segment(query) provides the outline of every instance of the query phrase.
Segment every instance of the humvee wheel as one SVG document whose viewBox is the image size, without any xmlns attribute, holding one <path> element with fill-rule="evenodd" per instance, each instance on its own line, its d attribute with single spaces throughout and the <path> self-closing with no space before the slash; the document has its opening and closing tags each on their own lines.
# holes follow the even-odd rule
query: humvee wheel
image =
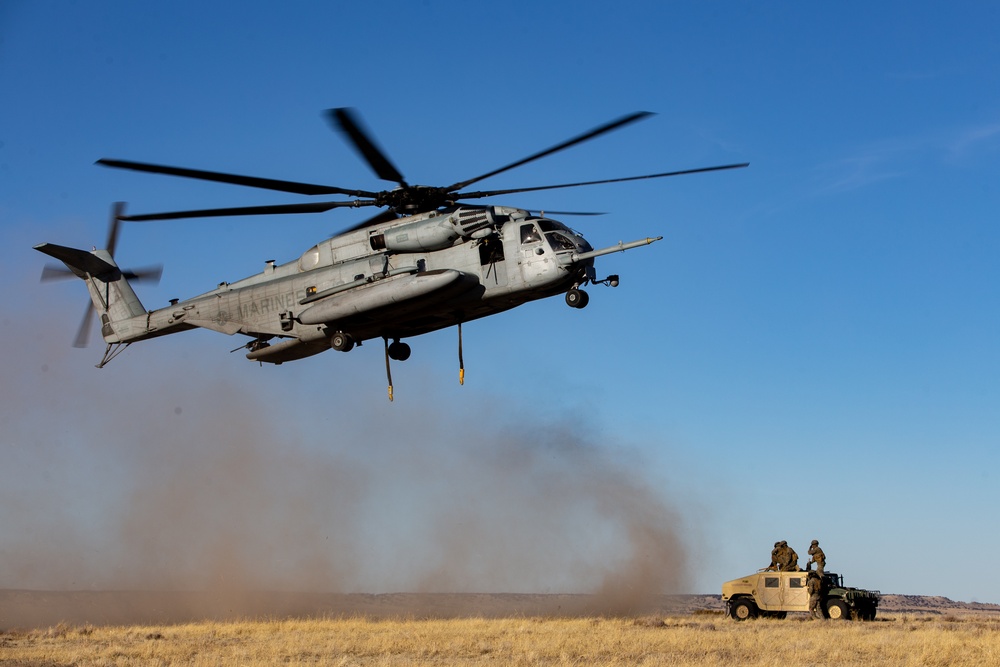
<svg viewBox="0 0 1000 667">
<path fill-rule="evenodd" d="M 731 604 L 731 614 L 734 619 L 738 621 L 742 621 L 752 619 L 756 617 L 758 613 L 758 609 L 752 601 L 744 599 L 739 599 Z"/>
<path fill-rule="evenodd" d="M 826 607 L 828 617 L 832 620 L 849 620 L 851 617 L 851 613 L 849 607 L 843 600 L 834 599 L 827 602 Z"/>
</svg>

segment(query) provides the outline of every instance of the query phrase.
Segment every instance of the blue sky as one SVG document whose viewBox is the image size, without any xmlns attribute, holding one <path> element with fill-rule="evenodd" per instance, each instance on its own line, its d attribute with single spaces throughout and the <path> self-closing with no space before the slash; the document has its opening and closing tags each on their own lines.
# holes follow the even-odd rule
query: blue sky
<svg viewBox="0 0 1000 667">
<path fill-rule="evenodd" d="M 643 558 L 664 558 L 668 589 L 716 593 L 723 581 L 766 565 L 773 541 L 787 539 L 802 555 L 815 537 L 848 581 L 885 591 L 1000 603 L 1000 584 L 966 572 L 1000 549 L 996 520 L 1000 426 L 1000 288 L 997 167 L 1000 156 L 1000 8 L 983 3 L 678 3 L 408 3 L 14 3 L 0 4 L 0 237 L 8 250 L 3 321 L 7 344 L 0 434 L 0 587 L 200 585 L 215 577 L 238 544 L 247 581 L 374 592 L 412 589 L 592 590 Z M 290 195 L 100 168 L 93 161 L 110 157 L 368 189 L 383 187 L 322 118 L 323 109 L 354 106 L 409 182 L 442 185 L 485 172 L 632 111 L 656 111 L 650 119 L 480 184 L 493 189 L 596 179 L 748 161 L 748 170 L 510 196 L 493 202 L 535 209 L 608 211 L 604 217 L 567 219 L 597 247 L 660 234 L 660 244 L 598 259 L 598 272 L 621 274 L 621 288 L 592 290 L 589 308 L 576 312 L 555 297 L 464 327 L 467 386 L 458 387 L 454 330 L 414 339 L 412 360 L 393 368 L 397 401 L 389 405 L 378 345 L 263 369 L 230 352 L 242 341 L 198 331 L 134 346 L 101 371 L 97 341 L 84 351 L 69 347 L 86 301 L 82 284 L 37 284 L 44 258 L 30 247 L 44 241 L 86 248 L 103 243 L 111 202 L 125 200 L 134 212 L 301 201 Z M 116 254 L 121 265 L 165 264 L 162 283 L 136 289 L 149 309 L 254 273 L 269 259 L 284 261 L 371 212 L 337 210 L 323 215 L 136 224 L 125 229 Z M 150 578 L 156 562 L 184 563 L 165 580 Z M 294 578 L 304 562 L 316 564 L 314 577 Z M 634 537 L 651 526 L 655 548 Z"/>
</svg>

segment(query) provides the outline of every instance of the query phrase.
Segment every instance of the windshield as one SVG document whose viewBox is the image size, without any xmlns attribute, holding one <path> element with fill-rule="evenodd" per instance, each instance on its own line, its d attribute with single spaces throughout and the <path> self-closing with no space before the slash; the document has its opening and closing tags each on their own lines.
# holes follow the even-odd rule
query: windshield
<svg viewBox="0 0 1000 667">
<path fill-rule="evenodd" d="M 556 251 L 575 251 L 577 248 L 576 244 L 569 238 L 558 232 L 547 232 L 545 235 L 551 247 Z"/>
<path fill-rule="evenodd" d="M 541 228 L 544 232 L 553 231 L 561 231 L 571 236 L 583 236 L 576 230 L 569 227 L 563 223 L 549 219 L 541 219 L 538 221 Z"/>
</svg>

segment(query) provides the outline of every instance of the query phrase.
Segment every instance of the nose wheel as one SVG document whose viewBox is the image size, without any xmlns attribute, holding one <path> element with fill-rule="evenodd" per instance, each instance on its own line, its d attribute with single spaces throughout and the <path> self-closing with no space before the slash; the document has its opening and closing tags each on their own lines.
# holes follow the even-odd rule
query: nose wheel
<svg viewBox="0 0 1000 667">
<path fill-rule="evenodd" d="M 571 288 L 566 294 L 565 299 L 568 306 L 575 308 L 584 308 L 589 302 L 589 294 L 586 292 L 577 288 Z"/>
</svg>

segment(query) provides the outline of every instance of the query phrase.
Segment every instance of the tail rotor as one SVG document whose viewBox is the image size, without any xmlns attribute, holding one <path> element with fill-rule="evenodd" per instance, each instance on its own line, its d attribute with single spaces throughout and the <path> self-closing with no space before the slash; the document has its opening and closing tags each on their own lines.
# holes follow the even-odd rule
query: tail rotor
<svg viewBox="0 0 1000 667">
<path fill-rule="evenodd" d="M 70 267 L 66 265 L 48 264 L 44 265 L 40 281 L 45 282 L 77 277 L 88 280 L 93 273 L 82 267 Z M 110 257 L 114 255 L 120 231 L 120 223 L 123 218 L 125 210 L 125 202 L 116 202 L 112 208 L 107 239 L 105 248 Z M 121 277 L 140 282 L 158 283 L 162 274 L 162 264 L 140 269 L 120 270 Z M 87 346 L 92 325 L 95 308 L 92 300 L 88 305 L 73 343 L 73 347 L 82 348 Z"/>
</svg>

